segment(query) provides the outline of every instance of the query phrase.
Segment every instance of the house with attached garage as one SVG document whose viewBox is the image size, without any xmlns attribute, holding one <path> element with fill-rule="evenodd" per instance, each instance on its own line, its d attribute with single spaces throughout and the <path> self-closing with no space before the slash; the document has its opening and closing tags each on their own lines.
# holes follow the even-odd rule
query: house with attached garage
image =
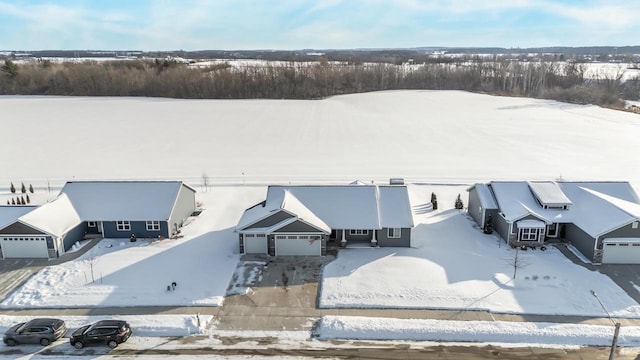
<svg viewBox="0 0 640 360">
<path fill-rule="evenodd" d="M 483 230 L 489 221 L 495 232 L 511 246 L 539 246 L 551 241 L 560 241 L 572 243 L 585 257 L 596 263 L 640 264 L 640 199 L 628 182 L 611 182 L 523 181 L 512 182 L 497 181 L 493 182 L 476 184 L 469 188 L 468 213 Z"/>
<path fill-rule="evenodd" d="M 0 228 L 0 250 L 3 258 L 54 258 L 60 256 L 77 241 L 82 239 L 85 233 L 84 225 L 67 196 L 62 195 L 47 204 L 37 207 L 14 206 L 16 211 L 25 210 L 24 214 L 7 223 Z"/>
<path fill-rule="evenodd" d="M 176 235 L 186 220 L 195 211 L 195 190 L 179 181 L 75 181 L 66 183 L 58 196 L 52 201 L 40 206 L 0 206 L 0 253 L 3 258 L 57 258 L 70 249 L 74 243 L 89 236 L 112 238 L 129 238 L 133 233 L 138 238 L 147 238 L 170 237 Z"/>
<path fill-rule="evenodd" d="M 325 255 L 327 242 L 335 241 L 344 246 L 353 243 L 363 243 L 373 246 L 388 246 L 409 247 L 411 243 L 411 230 L 414 225 L 406 186 L 396 185 L 385 186 L 353 184 L 348 185 L 276 186 L 268 186 L 266 200 L 245 210 L 235 229 L 239 236 L 240 252 L 244 254 L 255 253 L 275 256 L 288 255 L 305 255 L 312 256 Z"/>
</svg>

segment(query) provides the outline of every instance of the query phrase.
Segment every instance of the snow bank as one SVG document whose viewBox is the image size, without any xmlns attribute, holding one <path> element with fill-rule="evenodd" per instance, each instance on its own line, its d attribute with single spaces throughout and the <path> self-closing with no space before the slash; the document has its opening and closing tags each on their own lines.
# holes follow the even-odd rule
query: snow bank
<svg viewBox="0 0 640 360">
<path fill-rule="evenodd" d="M 511 343 L 521 343 L 555 345 L 575 345 L 606 346 L 611 344 L 613 333 L 613 326 L 567 324 L 545 323 L 517 323 L 511 322 L 453 321 L 403 319 L 360 317 L 326 316 L 320 320 L 316 335 L 323 340 L 337 339 L 362 340 L 396 340 L 429 341 Z M 640 347 L 640 327 L 621 327 L 619 339 L 619 346 Z"/>
</svg>

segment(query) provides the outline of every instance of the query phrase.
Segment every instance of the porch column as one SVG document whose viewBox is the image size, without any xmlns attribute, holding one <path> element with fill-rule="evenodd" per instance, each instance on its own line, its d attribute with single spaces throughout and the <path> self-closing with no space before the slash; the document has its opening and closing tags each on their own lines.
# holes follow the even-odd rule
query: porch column
<svg viewBox="0 0 640 360">
<path fill-rule="evenodd" d="M 376 231 L 374 228 L 372 231 L 372 235 L 371 246 L 373 247 L 377 246 L 378 240 L 377 242 L 376 235 Z"/>
<path fill-rule="evenodd" d="M 342 229 L 341 244 L 342 247 L 345 247 L 347 241 L 345 237 L 346 229 Z"/>
</svg>

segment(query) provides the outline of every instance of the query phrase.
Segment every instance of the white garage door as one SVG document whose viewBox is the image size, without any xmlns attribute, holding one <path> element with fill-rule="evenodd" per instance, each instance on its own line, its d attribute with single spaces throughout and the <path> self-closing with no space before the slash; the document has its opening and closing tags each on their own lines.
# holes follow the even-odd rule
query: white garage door
<svg viewBox="0 0 640 360">
<path fill-rule="evenodd" d="M 602 263 L 617 264 L 640 264 L 640 239 L 634 239 L 626 240 L 619 239 L 615 240 L 607 240 L 603 241 L 603 256 Z"/>
<path fill-rule="evenodd" d="M 9 237 L 2 237 L 0 238 L 2 250 L 4 258 L 48 258 L 47 243 L 45 237 L 33 236 L 11 236 Z"/>
<path fill-rule="evenodd" d="M 314 235 L 277 235 L 275 239 L 276 247 L 276 255 L 281 256 L 321 256 L 321 240 L 320 236 Z"/>
<path fill-rule="evenodd" d="M 267 254 L 267 240 L 265 234 L 244 234 L 244 254 Z"/>
</svg>

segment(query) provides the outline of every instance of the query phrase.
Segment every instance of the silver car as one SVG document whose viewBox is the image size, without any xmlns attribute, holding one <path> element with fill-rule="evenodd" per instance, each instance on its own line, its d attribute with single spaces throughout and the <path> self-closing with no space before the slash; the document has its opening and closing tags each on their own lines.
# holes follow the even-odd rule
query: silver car
<svg viewBox="0 0 640 360">
<path fill-rule="evenodd" d="M 14 346 L 18 344 L 40 344 L 43 346 L 47 346 L 51 343 L 59 339 L 65 335 L 67 331 L 66 325 L 63 320 L 51 318 L 37 318 L 25 323 L 20 323 L 13 326 L 6 331 L 3 338 L 3 342 L 9 346 Z"/>
</svg>

